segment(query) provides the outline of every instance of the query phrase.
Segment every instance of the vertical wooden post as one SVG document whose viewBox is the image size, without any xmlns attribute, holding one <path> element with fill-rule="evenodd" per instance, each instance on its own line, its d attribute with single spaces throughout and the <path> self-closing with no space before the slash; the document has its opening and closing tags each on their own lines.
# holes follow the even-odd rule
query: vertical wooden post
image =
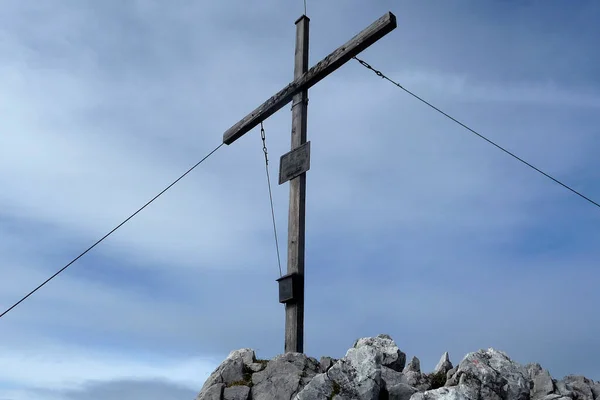
<svg viewBox="0 0 600 400">
<path fill-rule="evenodd" d="M 297 272 L 299 280 L 299 296 L 296 302 L 286 304 L 285 343 L 285 352 L 304 352 L 304 300 L 305 240 L 305 209 L 306 187 L 306 172 L 290 181 L 290 194 L 288 224 L 288 247 L 287 270 L 288 274 Z M 308 90 L 304 90 L 294 96 L 292 102 L 292 120 L 291 149 L 293 150 L 307 142 L 307 112 Z M 296 34 L 294 80 L 300 78 L 308 69 L 309 29 L 309 18 L 305 14 L 296 21 Z"/>
</svg>

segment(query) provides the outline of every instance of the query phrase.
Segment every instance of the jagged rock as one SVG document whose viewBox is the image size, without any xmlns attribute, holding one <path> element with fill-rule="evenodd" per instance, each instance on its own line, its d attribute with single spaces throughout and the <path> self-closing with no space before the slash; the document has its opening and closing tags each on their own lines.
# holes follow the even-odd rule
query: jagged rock
<svg viewBox="0 0 600 400">
<path fill-rule="evenodd" d="M 204 385 L 203 389 L 197 397 L 197 400 L 221 400 L 222 396 L 225 386 L 223 383 L 216 383 L 211 386 Z"/>
<path fill-rule="evenodd" d="M 356 348 L 366 346 L 372 347 L 382 355 L 382 360 L 381 365 L 382 365 L 398 372 L 402 372 L 406 362 L 406 354 L 399 350 L 396 344 L 390 336 L 385 334 L 381 334 L 374 338 L 362 338 L 357 341 L 354 346 Z"/>
<path fill-rule="evenodd" d="M 230 353 L 230 357 L 237 358 L 237 357 L 241 358 L 243 362 L 245 365 L 249 365 L 256 362 L 256 358 L 255 353 L 252 349 L 247 348 L 243 348 L 245 349 L 235 350 Z"/>
<path fill-rule="evenodd" d="M 319 363 L 314 358 L 310 358 L 300 353 L 286 353 L 286 354 L 278 356 L 269 362 L 264 370 L 253 374 L 252 379 L 251 398 L 254 400 L 290 399 L 305 387 L 319 371 Z"/>
<path fill-rule="evenodd" d="M 434 370 L 434 374 L 442 373 L 446 375 L 448 371 L 452 369 L 453 367 L 452 363 L 450 361 L 448 352 L 445 352 L 436 366 Z"/>
<path fill-rule="evenodd" d="M 569 375 L 563 379 L 566 388 L 572 395 L 575 399 L 580 400 L 594 400 L 595 398 L 592 389 L 592 385 L 594 385 L 594 382 L 582 376 Z"/>
<path fill-rule="evenodd" d="M 475 387 L 463 385 L 464 386 L 444 387 L 422 393 L 415 393 L 409 400 L 487 400 L 487 399 L 479 397 L 479 391 Z"/>
<path fill-rule="evenodd" d="M 504 353 L 493 349 L 489 349 L 468 354 L 459 365 L 457 371 L 446 384 L 444 388 L 439 389 L 425 393 L 435 392 L 435 399 L 450 399 L 461 398 L 456 396 L 463 395 L 467 398 L 490 400 L 528 400 L 530 396 L 530 380 L 527 370 L 513 361 Z"/>
<path fill-rule="evenodd" d="M 419 372 L 408 371 L 403 373 L 405 380 L 403 383 L 405 383 L 415 388 L 421 392 L 431 389 L 431 382 L 429 376 L 426 375 Z"/>
<path fill-rule="evenodd" d="M 250 371 L 247 366 L 256 361 L 254 351 L 250 349 L 239 349 L 231 352 L 223 363 L 209 376 L 196 400 L 221 400 L 224 388 L 234 383 L 245 382 L 250 383 Z"/>
<path fill-rule="evenodd" d="M 321 357 L 319 364 L 320 364 L 320 371 L 323 373 L 328 371 L 334 363 L 334 360 L 330 357 Z"/>
<path fill-rule="evenodd" d="M 246 386 L 233 386 L 224 389 L 223 396 L 223 400 L 249 400 L 250 388 Z"/>
<path fill-rule="evenodd" d="M 564 380 L 559 380 L 561 381 L 554 381 L 555 387 L 556 385 L 556 390 L 557 394 L 564 396 L 572 397 L 572 392 Z"/>
<path fill-rule="evenodd" d="M 413 394 L 417 393 L 418 391 L 417 389 L 408 385 L 404 383 L 400 383 L 398 384 L 387 388 L 388 396 L 388 400 L 409 400 Z"/>
<path fill-rule="evenodd" d="M 403 370 L 402 372 L 406 373 L 407 372 L 416 372 L 420 373 L 421 372 L 420 365 L 420 361 L 417 357 L 413 356 L 410 361 Z"/>
<path fill-rule="evenodd" d="M 446 377 L 446 382 L 445 386 L 451 386 L 449 383 L 454 375 L 455 375 L 458 369 L 458 366 L 457 366 L 455 367 L 454 367 L 448 371 L 447 370 Z"/>
<path fill-rule="evenodd" d="M 322 373 L 315 376 L 309 384 L 304 387 L 302 391 L 297 394 L 294 398 L 294 400 L 329 400 L 336 392 L 339 393 L 339 387 L 328 377 L 327 373 Z"/>
<path fill-rule="evenodd" d="M 431 389 L 437 389 L 441 387 L 445 386 L 448 380 L 448 371 L 452 370 L 453 366 L 449 359 L 448 352 L 445 352 L 436 366 L 433 372 L 428 376 L 431 384 Z"/>
<path fill-rule="evenodd" d="M 367 400 L 378 399 L 382 387 L 381 373 L 384 358 L 388 364 L 397 368 L 399 364 L 400 353 L 393 340 L 386 335 L 380 335 L 375 338 L 358 339 L 353 348 L 349 349 L 345 357 L 338 361 L 324 374 L 320 374 L 317 379 L 313 379 L 293 400 L 329 399 L 334 395 L 340 399 Z"/>
<path fill-rule="evenodd" d="M 251 363 L 247 365 L 248 369 L 249 369 L 253 372 L 258 372 L 263 370 L 266 366 L 266 365 L 267 364 L 255 362 L 257 363 Z"/>
<path fill-rule="evenodd" d="M 388 335 L 380 335 L 374 338 L 360 338 L 340 361 L 324 356 L 320 362 L 297 352 L 278 356 L 269 361 L 256 360 L 254 352 L 250 349 L 234 350 L 208 378 L 196 400 L 276 400 L 280 399 L 309 400 L 527 400 L 600 400 L 600 382 L 595 382 L 582 376 L 570 375 L 559 381 L 552 379 L 549 372 L 537 364 L 529 364 L 524 367 L 512 361 L 505 353 L 491 349 L 470 353 L 454 368 L 446 352 L 432 374 L 422 374 L 418 358 L 413 357 L 407 365 L 405 356 Z"/>
<path fill-rule="evenodd" d="M 381 368 L 383 357 L 381 351 L 382 346 L 377 346 L 377 341 L 373 342 L 359 341 L 354 348 L 348 350 L 345 357 L 335 363 L 327 373 L 330 379 L 339 385 L 340 389 L 340 395 L 357 400 L 369 400 L 378 398 L 381 386 Z"/>
<path fill-rule="evenodd" d="M 407 380 L 403 373 L 396 371 L 382 365 L 381 369 L 381 373 L 382 387 L 389 388 L 396 385 L 401 384 L 406 384 Z"/>
<path fill-rule="evenodd" d="M 573 400 L 573 398 L 569 396 L 564 396 L 560 394 L 551 394 L 546 396 L 545 396 L 541 399 L 546 400 Z"/>
<path fill-rule="evenodd" d="M 554 391 L 554 384 L 549 372 L 541 367 L 541 365 L 536 363 L 537 364 L 529 364 L 524 368 L 526 368 L 533 387 L 531 390 L 531 400 L 540 400 L 553 393 Z"/>
<path fill-rule="evenodd" d="M 591 385 L 591 389 L 595 400 L 600 400 L 600 381 L 596 382 L 595 382 Z"/>
</svg>

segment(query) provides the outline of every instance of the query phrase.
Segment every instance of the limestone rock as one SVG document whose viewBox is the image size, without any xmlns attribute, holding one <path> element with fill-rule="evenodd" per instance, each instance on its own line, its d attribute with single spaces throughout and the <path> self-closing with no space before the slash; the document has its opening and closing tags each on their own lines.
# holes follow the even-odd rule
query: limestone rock
<svg viewBox="0 0 600 400">
<path fill-rule="evenodd" d="M 390 336 L 385 334 L 381 334 L 374 338 L 361 338 L 355 343 L 354 348 L 357 348 L 366 346 L 374 348 L 377 351 L 381 353 L 382 357 L 381 365 L 385 366 L 395 371 L 402 372 L 406 362 L 406 354 L 399 350 L 396 344 Z"/>
<path fill-rule="evenodd" d="M 412 395 L 419 391 L 415 388 L 403 383 L 398 384 L 387 388 L 388 396 L 388 400 L 410 400 Z"/>
<path fill-rule="evenodd" d="M 319 364 L 320 364 L 320 371 L 323 373 L 328 371 L 333 365 L 335 361 L 330 357 L 321 357 Z"/>
<path fill-rule="evenodd" d="M 447 370 L 446 377 L 446 382 L 445 386 L 451 386 L 449 383 L 456 373 L 458 369 L 457 365 L 456 367 L 454 367 L 448 371 Z"/>
<path fill-rule="evenodd" d="M 441 373 L 445 376 L 447 372 L 453 368 L 453 366 L 451 362 L 450 361 L 448 352 L 445 352 L 436 366 L 434 370 L 435 375 L 436 374 Z"/>
<path fill-rule="evenodd" d="M 528 364 L 526 368 L 533 387 L 531 389 L 531 400 L 540 400 L 553 393 L 555 388 L 554 389 L 554 384 L 549 372 L 536 363 L 537 364 Z"/>
<path fill-rule="evenodd" d="M 359 341 L 356 347 L 348 350 L 345 357 L 335 363 L 327 373 L 330 379 L 339 385 L 340 389 L 340 395 L 357 400 L 369 400 L 378 398 L 381 386 L 381 367 L 383 358 L 378 346 L 372 346 L 368 343 Z"/>
<path fill-rule="evenodd" d="M 294 398 L 294 400 L 327 400 L 331 399 L 335 392 L 339 392 L 339 387 L 335 385 L 333 381 L 328 377 L 327 373 L 322 373 L 315 376 L 308 385 L 305 386 L 302 391 L 297 394 Z"/>
<path fill-rule="evenodd" d="M 320 375 L 312 381 L 296 396 L 295 400 L 330 399 L 335 395 L 337 399 L 370 400 L 379 398 L 382 386 L 382 367 L 389 373 L 390 379 L 400 379 L 392 373 L 398 373 L 397 369 L 404 366 L 405 360 L 405 354 L 399 351 L 396 345 L 388 335 L 380 335 L 374 338 L 366 338 L 357 340 L 353 348 L 349 349 L 345 357 L 338 361 L 325 373 Z"/>
<path fill-rule="evenodd" d="M 449 359 L 448 352 L 445 352 L 436 366 L 433 373 L 429 374 L 429 379 L 431 383 L 431 389 L 437 389 L 443 386 L 447 383 L 448 379 L 448 372 L 453 369 L 453 366 Z"/>
<path fill-rule="evenodd" d="M 546 400 L 572 400 L 574 399 L 570 396 L 564 396 L 560 394 L 551 394 L 546 396 L 545 396 L 541 399 Z"/>
<path fill-rule="evenodd" d="M 582 376 L 570 375 L 561 380 L 553 380 L 549 372 L 537 364 L 529 364 L 524 367 L 512 361 L 505 353 L 492 349 L 470 353 L 454 368 L 446 352 L 432 374 L 422 374 L 419 359 L 414 356 L 406 366 L 406 357 L 387 334 L 371 338 L 360 338 L 340 361 L 324 356 L 320 361 L 296 352 L 278 356 L 269 361 L 257 360 L 252 349 L 234 350 L 208 378 L 198 396 L 198 400 L 373 400 L 600 400 L 600 382 L 595 382 Z"/>
<path fill-rule="evenodd" d="M 556 391 L 556 393 L 561 395 L 564 396 L 572 397 L 572 392 L 570 386 L 563 380 L 559 380 L 561 381 L 555 381 Z"/>
<path fill-rule="evenodd" d="M 221 383 L 216 383 L 210 386 L 204 385 L 203 389 L 197 397 L 197 400 L 221 400 L 225 385 Z"/>
<path fill-rule="evenodd" d="M 382 365 L 381 369 L 381 373 L 382 387 L 389 388 L 396 385 L 401 384 L 407 384 L 407 380 L 406 376 L 402 373 L 396 371 Z"/>
<path fill-rule="evenodd" d="M 420 373 L 421 372 L 420 365 L 420 361 L 417 357 L 413 356 L 410 361 L 403 370 L 404 373 L 409 372 L 416 372 Z"/>
<path fill-rule="evenodd" d="M 479 398 L 479 392 L 474 386 L 455 386 L 453 387 L 445 387 L 421 393 L 415 393 L 409 400 L 489 400 L 484 398 Z"/>
<path fill-rule="evenodd" d="M 415 388 L 419 391 L 425 391 L 431 389 L 431 382 L 429 376 L 426 375 L 419 372 L 408 371 L 403 373 L 405 377 L 405 383 Z"/>
<path fill-rule="evenodd" d="M 314 359 L 299 353 L 286 353 L 286 354 L 278 356 L 269 362 L 264 370 L 253 374 L 252 379 L 251 398 L 254 400 L 290 399 L 304 388 L 319 371 L 319 363 Z"/>
<path fill-rule="evenodd" d="M 596 382 L 595 382 L 591 385 L 591 389 L 595 400 L 600 400 L 600 381 Z"/>
<path fill-rule="evenodd" d="M 525 368 L 512 361 L 505 353 L 491 349 L 468 354 L 459 365 L 457 371 L 446 384 L 444 388 L 437 389 L 426 393 L 434 393 L 435 399 L 453 399 L 462 394 L 468 398 L 480 398 L 486 400 L 528 400 L 530 396 L 530 380 L 528 372 Z"/>
<path fill-rule="evenodd" d="M 209 376 L 196 400 L 221 400 L 224 388 L 234 383 L 246 382 L 250 382 L 250 371 L 246 365 L 256 362 L 254 350 L 249 349 L 239 349 L 231 352 L 222 364 Z"/>
<path fill-rule="evenodd" d="M 246 386 L 233 386 L 224 389 L 223 396 L 223 400 L 249 400 L 250 388 Z"/>
<path fill-rule="evenodd" d="M 569 394 L 573 397 L 578 400 L 595 400 L 595 398 L 592 389 L 592 385 L 594 385 L 594 382 L 582 376 L 569 375 L 561 381 L 565 383 L 566 394 Z"/>
<path fill-rule="evenodd" d="M 251 364 L 247 365 L 249 370 L 250 369 L 253 373 L 256 372 L 262 371 L 266 366 L 266 363 L 262 363 L 256 362 L 254 363 L 249 363 Z"/>
</svg>

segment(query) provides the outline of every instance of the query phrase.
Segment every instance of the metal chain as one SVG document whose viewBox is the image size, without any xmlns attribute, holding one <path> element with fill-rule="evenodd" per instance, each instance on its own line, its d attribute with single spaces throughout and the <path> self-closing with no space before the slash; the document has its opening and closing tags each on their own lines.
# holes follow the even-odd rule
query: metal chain
<svg viewBox="0 0 600 400">
<path fill-rule="evenodd" d="M 276 249 L 278 265 L 279 269 L 280 277 L 283 276 L 282 271 L 278 237 L 275 218 L 273 201 L 269 170 L 268 163 L 268 152 L 266 144 L 266 136 L 262 120 L 261 123 L 261 137 L 263 145 L 263 151 L 265 158 L 265 163 L 267 180 L 268 186 L 269 196 L 271 211 L 272 221 L 274 233 Z"/>
<path fill-rule="evenodd" d="M 356 57 L 352 57 L 356 60 L 362 65 L 368 69 L 372 71 L 378 76 L 382 78 L 387 79 L 387 77 L 383 75 L 383 73 L 375 69 L 366 62 Z M 394 82 L 392 82 L 398 86 L 402 87 L 400 85 Z"/>
<path fill-rule="evenodd" d="M 268 152 L 266 145 L 266 138 L 263 122 L 261 122 L 261 137 L 263 145 L 263 154 L 264 152 L 266 166 L 268 167 Z M 268 172 L 268 168 L 267 169 L 267 174 Z"/>
</svg>

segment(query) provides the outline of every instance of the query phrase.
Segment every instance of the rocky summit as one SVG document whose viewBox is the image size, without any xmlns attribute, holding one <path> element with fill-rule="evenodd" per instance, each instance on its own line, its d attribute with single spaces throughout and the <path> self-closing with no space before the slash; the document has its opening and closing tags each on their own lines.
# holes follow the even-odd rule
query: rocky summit
<svg viewBox="0 0 600 400">
<path fill-rule="evenodd" d="M 466 355 L 457 366 L 453 366 L 447 353 L 443 354 L 434 371 L 425 374 L 421 370 L 419 361 L 415 356 L 407 362 L 406 357 L 389 335 L 380 335 L 373 338 L 360 338 L 341 360 L 324 357 L 319 361 L 299 353 L 290 353 L 278 356 L 271 360 L 257 360 L 252 349 L 244 349 L 233 351 L 205 382 L 196 400 L 426 400 L 600 400 L 600 383 L 581 376 L 568 376 L 561 380 L 555 380 L 538 364 L 519 365 L 502 352 L 492 349 L 482 350 Z"/>
</svg>

